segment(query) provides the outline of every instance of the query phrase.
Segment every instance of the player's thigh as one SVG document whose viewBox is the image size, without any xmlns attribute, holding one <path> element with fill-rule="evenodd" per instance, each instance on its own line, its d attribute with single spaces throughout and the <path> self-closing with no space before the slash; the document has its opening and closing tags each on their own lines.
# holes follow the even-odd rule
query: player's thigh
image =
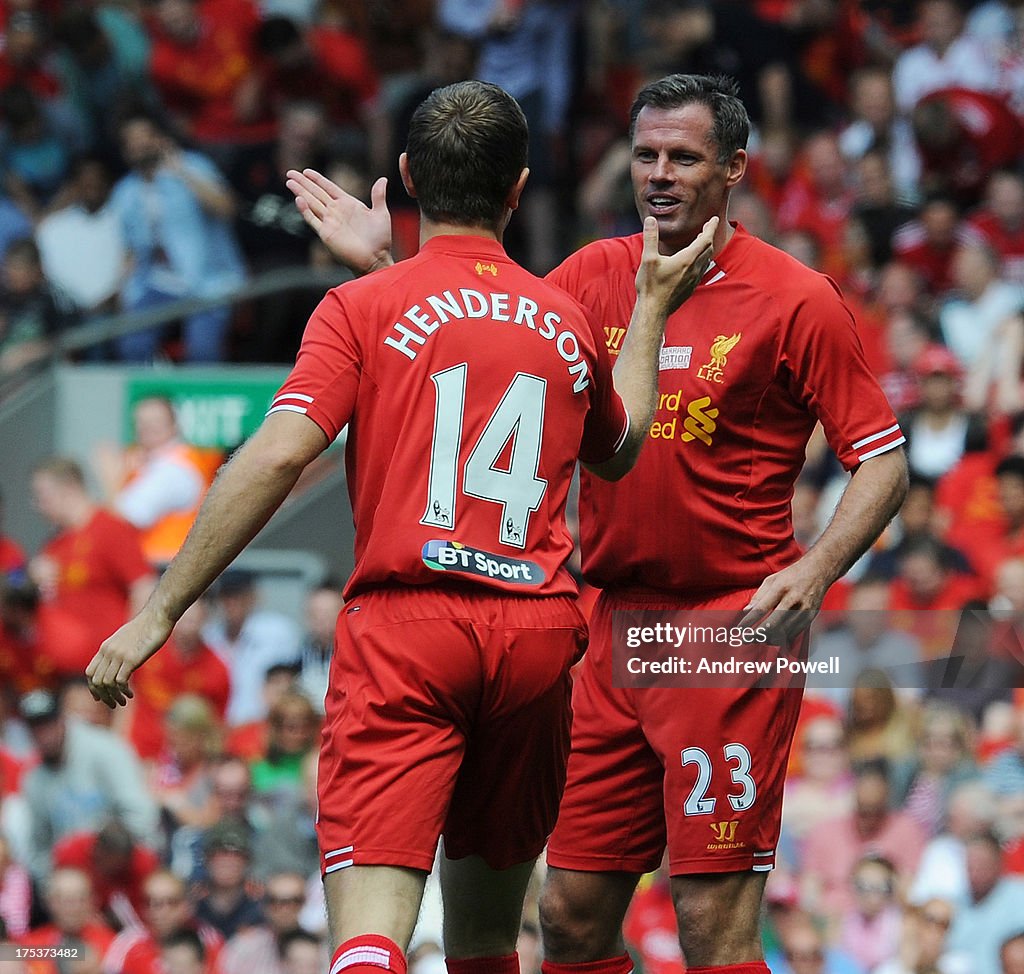
<svg viewBox="0 0 1024 974">
<path fill-rule="evenodd" d="M 662 795 L 664 770 L 661 761 L 646 739 L 633 702 L 633 691 L 613 687 L 611 673 L 611 621 L 617 602 L 602 594 L 591 619 L 590 644 L 586 657 L 574 672 L 572 741 L 566 785 L 556 827 L 548 846 L 547 859 L 549 865 L 572 871 L 641 873 L 655 869 L 662 859 L 666 837 Z"/>
<path fill-rule="evenodd" d="M 429 600 L 420 604 L 408 593 L 374 592 L 353 600 L 340 615 L 332 664 L 318 776 L 318 832 L 325 876 L 353 865 L 390 865 L 429 871 L 463 754 L 480 680 L 479 656 L 472 626 L 462 618 L 448 617 Z"/>
<path fill-rule="evenodd" d="M 538 857 L 553 826 L 564 785 L 571 726 L 571 666 L 585 646 L 586 628 L 573 599 L 497 599 L 490 627 L 480 631 L 485 676 L 478 712 L 468 739 L 444 828 L 445 848 L 449 860 L 478 855 L 492 869 L 501 871 Z"/>
<path fill-rule="evenodd" d="M 492 869 L 481 857 L 473 855 L 456 860 L 443 857 L 441 861 L 441 887 L 444 910 L 443 937 L 446 957 L 459 959 L 505 956 L 514 952 L 520 930 L 524 899 L 536 862 L 532 860 L 501 870 Z"/>
</svg>

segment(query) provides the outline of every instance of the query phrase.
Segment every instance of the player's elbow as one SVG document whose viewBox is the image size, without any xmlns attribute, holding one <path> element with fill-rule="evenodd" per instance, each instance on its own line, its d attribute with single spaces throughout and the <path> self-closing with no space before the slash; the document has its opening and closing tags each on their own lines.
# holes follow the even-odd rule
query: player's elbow
<svg viewBox="0 0 1024 974">
<path fill-rule="evenodd" d="M 631 448 L 625 444 L 613 457 L 600 463 L 584 463 L 583 465 L 589 472 L 603 480 L 612 482 L 620 480 L 634 467 L 640 450 Z"/>
</svg>

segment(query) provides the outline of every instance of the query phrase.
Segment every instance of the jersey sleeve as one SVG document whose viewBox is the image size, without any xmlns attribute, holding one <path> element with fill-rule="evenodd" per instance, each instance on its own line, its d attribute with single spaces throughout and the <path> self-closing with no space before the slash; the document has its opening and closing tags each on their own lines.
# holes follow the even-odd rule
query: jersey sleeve
<svg viewBox="0 0 1024 974">
<path fill-rule="evenodd" d="M 314 311 L 306 327 L 294 367 L 274 398 L 267 414 L 284 411 L 293 412 L 308 416 L 333 441 L 349 421 L 354 407 L 360 379 L 362 356 L 359 342 L 341 289 L 334 289 L 327 294 Z"/>
<path fill-rule="evenodd" d="M 622 401 L 614 386 L 610 359 L 601 330 L 595 326 L 591 315 L 586 314 L 587 323 L 595 345 L 596 357 L 594 372 L 594 386 L 590 408 L 585 419 L 579 454 L 579 459 L 585 463 L 597 464 L 612 458 L 621 448 L 629 431 L 630 418 Z"/>
<path fill-rule="evenodd" d="M 794 394 L 821 423 L 830 446 L 846 469 L 851 470 L 863 462 L 903 444 L 905 439 L 890 405 L 867 364 L 852 314 L 832 281 L 817 276 L 796 301 L 781 350 L 782 364 L 790 373 Z"/>
</svg>

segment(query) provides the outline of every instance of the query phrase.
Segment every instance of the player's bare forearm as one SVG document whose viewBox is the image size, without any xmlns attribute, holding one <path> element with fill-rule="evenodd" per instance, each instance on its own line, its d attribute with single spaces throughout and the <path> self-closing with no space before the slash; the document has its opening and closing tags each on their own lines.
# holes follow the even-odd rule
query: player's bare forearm
<svg viewBox="0 0 1024 974">
<path fill-rule="evenodd" d="M 296 413 L 274 413 L 227 464 L 208 493 L 189 535 L 139 614 L 105 641 L 86 670 L 94 696 L 111 706 L 122 705 L 131 694 L 127 686 L 128 676 L 164 644 L 177 620 L 258 533 L 287 496 L 305 468 L 328 444 L 327 437 L 312 421 Z"/>
<path fill-rule="evenodd" d="M 832 520 L 821 536 L 804 557 L 824 579 L 826 589 L 846 572 L 877 539 L 903 503 L 908 489 L 908 466 L 904 451 L 897 448 L 863 462 L 856 470 L 843 494 Z"/>
<path fill-rule="evenodd" d="M 646 440 L 657 406 L 659 386 L 660 354 L 667 319 L 692 293 L 709 266 L 718 219 L 713 217 L 689 246 L 674 255 L 666 256 L 659 254 L 658 223 L 651 216 L 645 221 L 643 253 L 636 280 L 637 297 L 630 323 L 613 372 L 615 387 L 629 416 L 629 431 L 618 453 L 606 463 L 587 465 L 588 469 L 604 479 L 617 480 L 633 467 Z"/>
<path fill-rule="evenodd" d="M 765 579 L 750 601 L 739 626 L 763 625 L 791 638 L 811 624 L 829 587 L 850 568 L 878 537 L 902 504 L 908 489 L 908 469 L 905 454 L 901 449 L 894 449 L 866 461 L 858 467 L 846 489 L 831 522 L 816 543 L 795 563 Z"/>
</svg>

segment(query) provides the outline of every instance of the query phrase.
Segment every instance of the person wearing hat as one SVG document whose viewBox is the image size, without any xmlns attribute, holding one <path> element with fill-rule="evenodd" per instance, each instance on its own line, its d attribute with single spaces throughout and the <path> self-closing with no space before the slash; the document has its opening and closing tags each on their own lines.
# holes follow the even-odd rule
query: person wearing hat
<svg viewBox="0 0 1024 974">
<path fill-rule="evenodd" d="M 76 832 L 97 830 L 110 815 L 119 818 L 138 841 L 153 845 L 157 830 L 157 808 L 147 790 L 141 767 L 132 749 L 115 732 L 75 720 L 65 719 L 57 696 L 48 690 L 36 690 L 22 696 L 17 713 L 28 726 L 40 759 L 38 764 L 25 774 L 21 788 L 32 818 L 27 864 L 34 877 L 39 881 L 51 872 L 53 847 L 64 837 Z"/>
<path fill-rule="evenodd" d="M 196 904 L 196 919 L 208 924 L 219 932 L 227 941 L 242 929 L 262 924 L 264 920 L 262 905 L 247 892 L 252 857 L 249 831 L 243 822 L 227 818 L 210 828 L 203 839 L 207 877 L 207 891 Z"/>
<path fill-rule="evenodd" d="M 945 346 L 933 344 L 925 348 L 913 365 L 919 382 L 920 405 L 900 423 L 908 439 L 908 459 L 912 473 L 931 478 L 938 478 L 952 468 L 964 453 L 968 429 L 968 417 L 961 405 L 960 396 L 963 368 L 955 355 Z"/>
</svg>

